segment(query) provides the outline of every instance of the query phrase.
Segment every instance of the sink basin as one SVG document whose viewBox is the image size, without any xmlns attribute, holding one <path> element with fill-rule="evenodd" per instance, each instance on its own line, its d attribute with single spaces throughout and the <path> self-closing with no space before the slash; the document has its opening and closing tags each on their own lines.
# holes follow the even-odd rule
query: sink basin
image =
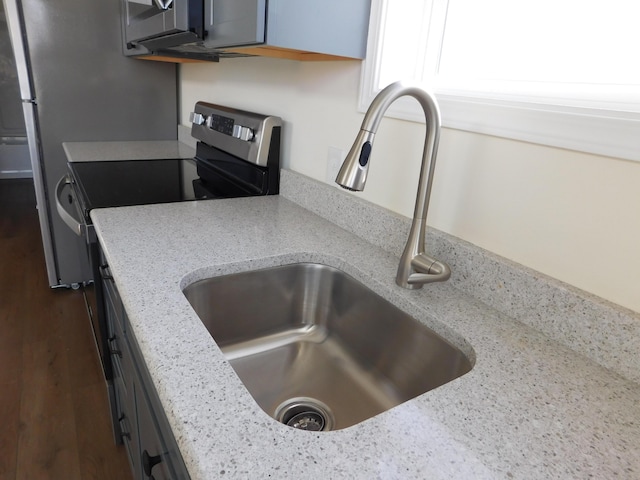
<svg viewBox="0 0 640 480">
<path fill-rule="evenodd" d="M 344 272 L 322 264 L 301 263 L 205 279 L 187 286 L 183 292 L 249 392 L 265 412 L 280 421 L 295 428 L 319 431 L 342 429 L 358 423 L 459 377 L 471 370 L 472 364 L 463 352 Z"/>
</svg>

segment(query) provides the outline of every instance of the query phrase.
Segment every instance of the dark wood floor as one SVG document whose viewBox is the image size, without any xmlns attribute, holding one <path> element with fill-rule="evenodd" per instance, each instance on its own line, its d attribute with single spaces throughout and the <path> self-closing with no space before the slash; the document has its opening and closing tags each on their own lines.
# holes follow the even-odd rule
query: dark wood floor
<svg viewBox="0 0 640 480">
<path fill-rule="evenodd" d="M 109 419 L 105 387 L 94 348 L 82 292 L 63 289 L 52 290 L 48 287 L 32 181 L 28 180 L 0 180 L 0 480 L 72 479 L 130 480 L 131 476 L 123 447 L 114 445 Z"/>
</svg>

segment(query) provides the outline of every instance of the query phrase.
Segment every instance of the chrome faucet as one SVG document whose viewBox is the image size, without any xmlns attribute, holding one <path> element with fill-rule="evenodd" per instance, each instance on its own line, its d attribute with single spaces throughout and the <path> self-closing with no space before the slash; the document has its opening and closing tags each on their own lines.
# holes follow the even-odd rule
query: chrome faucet
<svg viewBox="0 0 640 480">
<path fill-rule="evenodd" d="M 426 121 L 426 135 L 414 214 L 408 239 L 398 267 L 396 282 L 399 286 L 409 289 L 420 289 L 423 284 L 447 280 L 451 273 L 449 266 L 425 253 L 425 234 L 426 220 L 437 152 L 441 122 L 439 108 L 433 95 L 418 85 L 401 82 L 396 82 L 386 87 L 375 97 L 366 113 L 359 132 L 353 145 L 346 157 L 336 179 L 336 183 L 349 190 L 362 191 L 366 182 L 370 156 L 374 138 L 380 122 L 389 106 L 398 98 L 404 96 L 411 96 L 419 102 L 424 112 Z"/>
</svg>

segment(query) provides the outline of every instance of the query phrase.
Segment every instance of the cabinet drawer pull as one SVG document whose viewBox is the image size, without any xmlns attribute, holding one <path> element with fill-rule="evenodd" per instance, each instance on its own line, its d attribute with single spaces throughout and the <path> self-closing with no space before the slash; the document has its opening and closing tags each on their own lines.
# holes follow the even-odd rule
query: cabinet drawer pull
<svg viewBox="0 0 640 480">
<path fill-rule="evenodd" d="M 125 421 L 126 416 L 124 413 L 118 418 L 118 422 L 120 426 L 120 435 L 122 439 L 126 438 L 130 440 L 131 439 L 131 435 L 130 433 L 126 431 L 124 427 L 126 426 Z"/>
<path fill-rule="evenodd" d="M 119 348 L 117 342 L 117 336 L 115 335 L 108 339 L 109 345 L 109 350 L 110 354 L 115 355 L 119 356 L 118 357 L 122 358 L 122 352 Z M 115 344 L 115 348 L 113 345 L 111 344 Z"/>
<path fill-rule="evenodd" d="M 105 280 L 113 280 L 113 277 L 110 272 L 107 264 L 103 264 L 98 267 L 101 277 Z"/>
<path fill-rule="evenodd" d="M 142 456 L 142 463 L 144 472 L 147 477 L 151 477 L 153 467 L 158 464 L 161 463 L 162 459 L 161 455 L 154 456 L 150 456 L 146 450 L 144 450 Z"/>
</svg>

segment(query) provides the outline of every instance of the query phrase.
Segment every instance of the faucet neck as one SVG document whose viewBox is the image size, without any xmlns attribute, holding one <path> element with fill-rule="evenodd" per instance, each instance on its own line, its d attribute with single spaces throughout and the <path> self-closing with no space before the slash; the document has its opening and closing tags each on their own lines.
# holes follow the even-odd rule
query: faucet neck
<svg viewBox="0 0 640 480">
<path fill-rule="evenodd" d="M 441 122 L 439 107 L 433 95 L 416 84 L 410 84 L 403 82 L 396 82 L 383 89 L 372 102 L 364 117 L 360 131 L 337 176 L 336 182 L 346 188 L 353 190 L 362 190 L 366 181 L 372 144 L 379 125 L 385 113 L 391 104 L 400 97 L 407 96 L 415 98 L 421 106 L 425 115 L 426 131 L 418 188 L 411 231 L 401 258 L 395 283 L 403 287 L 412 289 L 420 288 L 424 283 L 447 280 L 450 275 L 449 266 L 425 254 L 425 240 L 426 220 L 435 167 Z"/>
<path fill-rule="evenodd" d="M 422 158 L 421 170 L 413 218 L 426 220 L 434 172 L 435 162 L 439 141 L 439 134 L 441 127 L 441 117 L 438 105 L 433 94 L 418 85 L 404 82 L 395 82 L 384 89 L 375 97 L 366 113 L 360 129 L 375 134 L 381 121 L 391 104 L 400 97 L 409 96 L 417 100 L 421 106 L 425 116 L 426 132 Z"/>
</svg>

